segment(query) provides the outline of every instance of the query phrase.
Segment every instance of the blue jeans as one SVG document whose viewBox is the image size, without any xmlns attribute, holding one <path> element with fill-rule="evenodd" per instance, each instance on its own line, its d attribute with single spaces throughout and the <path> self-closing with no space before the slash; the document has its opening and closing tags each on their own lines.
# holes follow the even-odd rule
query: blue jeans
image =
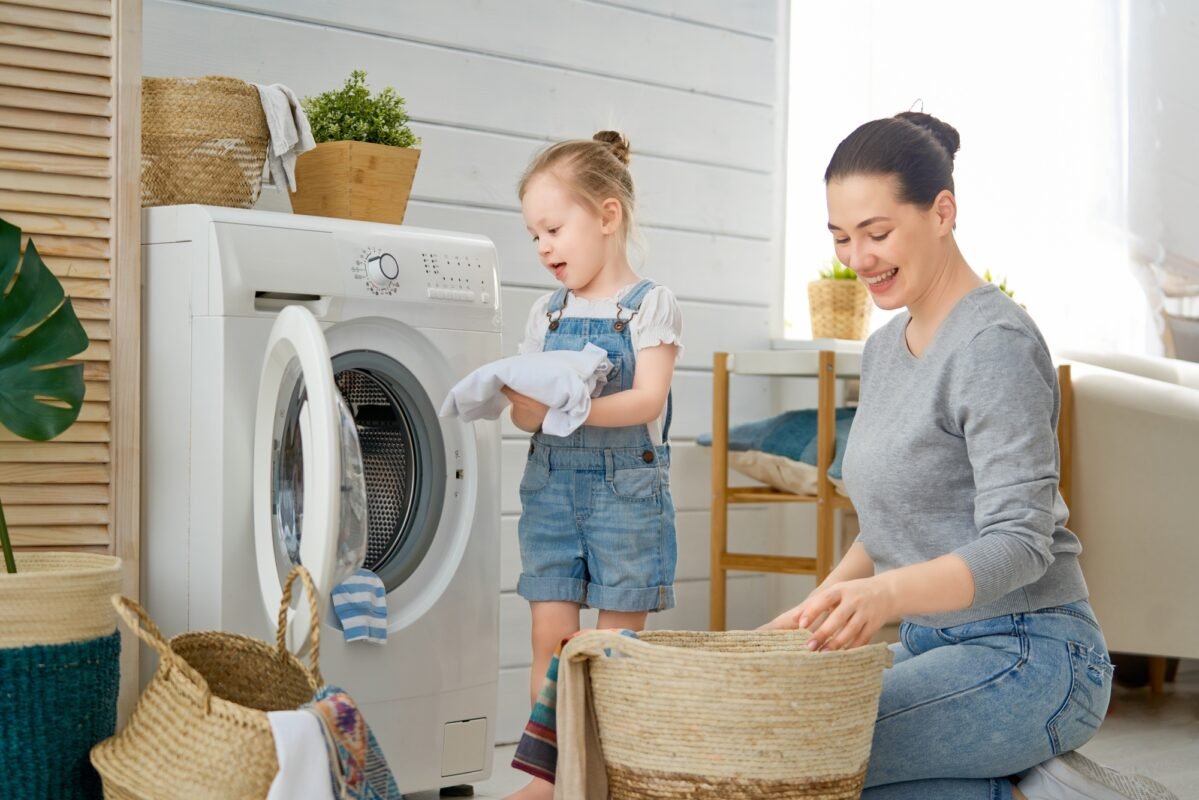
<svg viewBox="0 0 1199 800">
<path fill-rule="evenodd" d="M 895 665 L 885 673 L 863 800 L 1009 800 L 1013 787 L 1005 776 L 1020 773 L 1063 752 L 1075 750 L 1091 738 L 1102 721 L 1110 698 L 1113 667 L 1100 629 L 1087 600 L 1056 607 L 982 620 L 941 630 L 905 623 L 900 628 L 901 643 L 894 645 Z"/>
</svg>

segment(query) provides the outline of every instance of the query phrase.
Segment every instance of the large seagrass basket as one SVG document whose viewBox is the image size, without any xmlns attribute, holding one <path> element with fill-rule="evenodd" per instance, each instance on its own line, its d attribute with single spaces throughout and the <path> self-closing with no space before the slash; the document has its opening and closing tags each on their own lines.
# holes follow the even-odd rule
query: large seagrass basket
<svg viewBox="0 0 1199 800">
<path fill-rule="evenodd" d="M 101 554 L 66 552 L 19 552 L 15 554 L 17 573 L 0 572 L 0 797 L 10 800 L 90 800 L 101 797 L 100 779 L 88 761 L 89 749 L 115 731 L 119 685 L 120 636 L 116 631 L 117 618 L 108 599 L 121 588 L 121 559 Z"/>
<path fill-rule="evenodd" d="M 597 631 L 572 638 L 562 659 L 580 651 L 588 654 L 590 683 L 611 796 L 614 800 L 734 800 L 763 797 L 814 800 L 857 800 L 863 788 L 884 670 L 892 661 L 886 645 L 871 645 L 846 651 L 815 653 L 808 650 L 806 631 L 645 632 L 638 640 L 609 631 Z"/>
</svg>

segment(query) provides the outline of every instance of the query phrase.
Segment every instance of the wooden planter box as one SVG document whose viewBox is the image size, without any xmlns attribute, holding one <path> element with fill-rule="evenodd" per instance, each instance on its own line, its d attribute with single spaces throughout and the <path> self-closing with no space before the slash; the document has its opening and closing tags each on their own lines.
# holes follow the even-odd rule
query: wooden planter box
<svg viewBox="0 0 1199 800">
<path fill-rule="evenodd" d="M 290 195 L 294 213 L 398 224 L 402 223 L 420 154 L 420 150 L 353 141 L 319 143 L 316 148 L 300 155 L 296 163 L 297 191 Z"/>
</svg>

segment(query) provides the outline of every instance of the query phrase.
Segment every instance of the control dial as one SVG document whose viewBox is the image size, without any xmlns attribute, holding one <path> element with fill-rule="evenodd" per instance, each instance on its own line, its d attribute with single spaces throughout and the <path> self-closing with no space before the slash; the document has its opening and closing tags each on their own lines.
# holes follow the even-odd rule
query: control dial
<svg viewBox="0 0 1199 800">
<path fill-rule="evenodd" d="M 396 258 L 388 252 L 374 252 L 369 254 L 366 260 L 366 277 L 368 282 L 373 288 L 381 290 L 390 288 L 399 275 L 399 267 Z"/>
</svg>

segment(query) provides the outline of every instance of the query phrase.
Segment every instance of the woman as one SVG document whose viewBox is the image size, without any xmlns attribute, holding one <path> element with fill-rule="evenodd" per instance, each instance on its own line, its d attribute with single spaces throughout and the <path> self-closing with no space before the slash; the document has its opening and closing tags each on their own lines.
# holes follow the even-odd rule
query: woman
<svg viewBox="0 0 1199 800">
<path fill-rule="evenodd" d="M 951 168 L 960 140 L 954 128 L 927 114 L 911 112 L 863 124 L 839 145 L 825 173 L 829 221 L 837 255 L 864 282 L 880 309 L 907 309 L 872 336 L 864 348 L 860 401 L 844 457 L 843 475 L 863 531 L 838 566 L 806 600 L 765 627 L 810 629 L 813 648 L 837 650 L 866 644 L 889 619 L 903 619 L 893 667 L 885 675 L 864 798 L 953 799 L 1175 798 L 1166 788 L 1146 779 L 1121 776 L 1072 752 L 1092 737 L 1108 709 L 1113 671 L 1078 561 L 1080 542 L 1065 526 L 1067 510 L 1058 491 L 1059 461 L 1055 435 L 1060 399 L 1050 354 L 1034 322 L 1018 305 L 971 270 L 954 240 L 957 209 Z M 1024 774 L 1018 786 L 1006 777 Z"/>
</svg>

